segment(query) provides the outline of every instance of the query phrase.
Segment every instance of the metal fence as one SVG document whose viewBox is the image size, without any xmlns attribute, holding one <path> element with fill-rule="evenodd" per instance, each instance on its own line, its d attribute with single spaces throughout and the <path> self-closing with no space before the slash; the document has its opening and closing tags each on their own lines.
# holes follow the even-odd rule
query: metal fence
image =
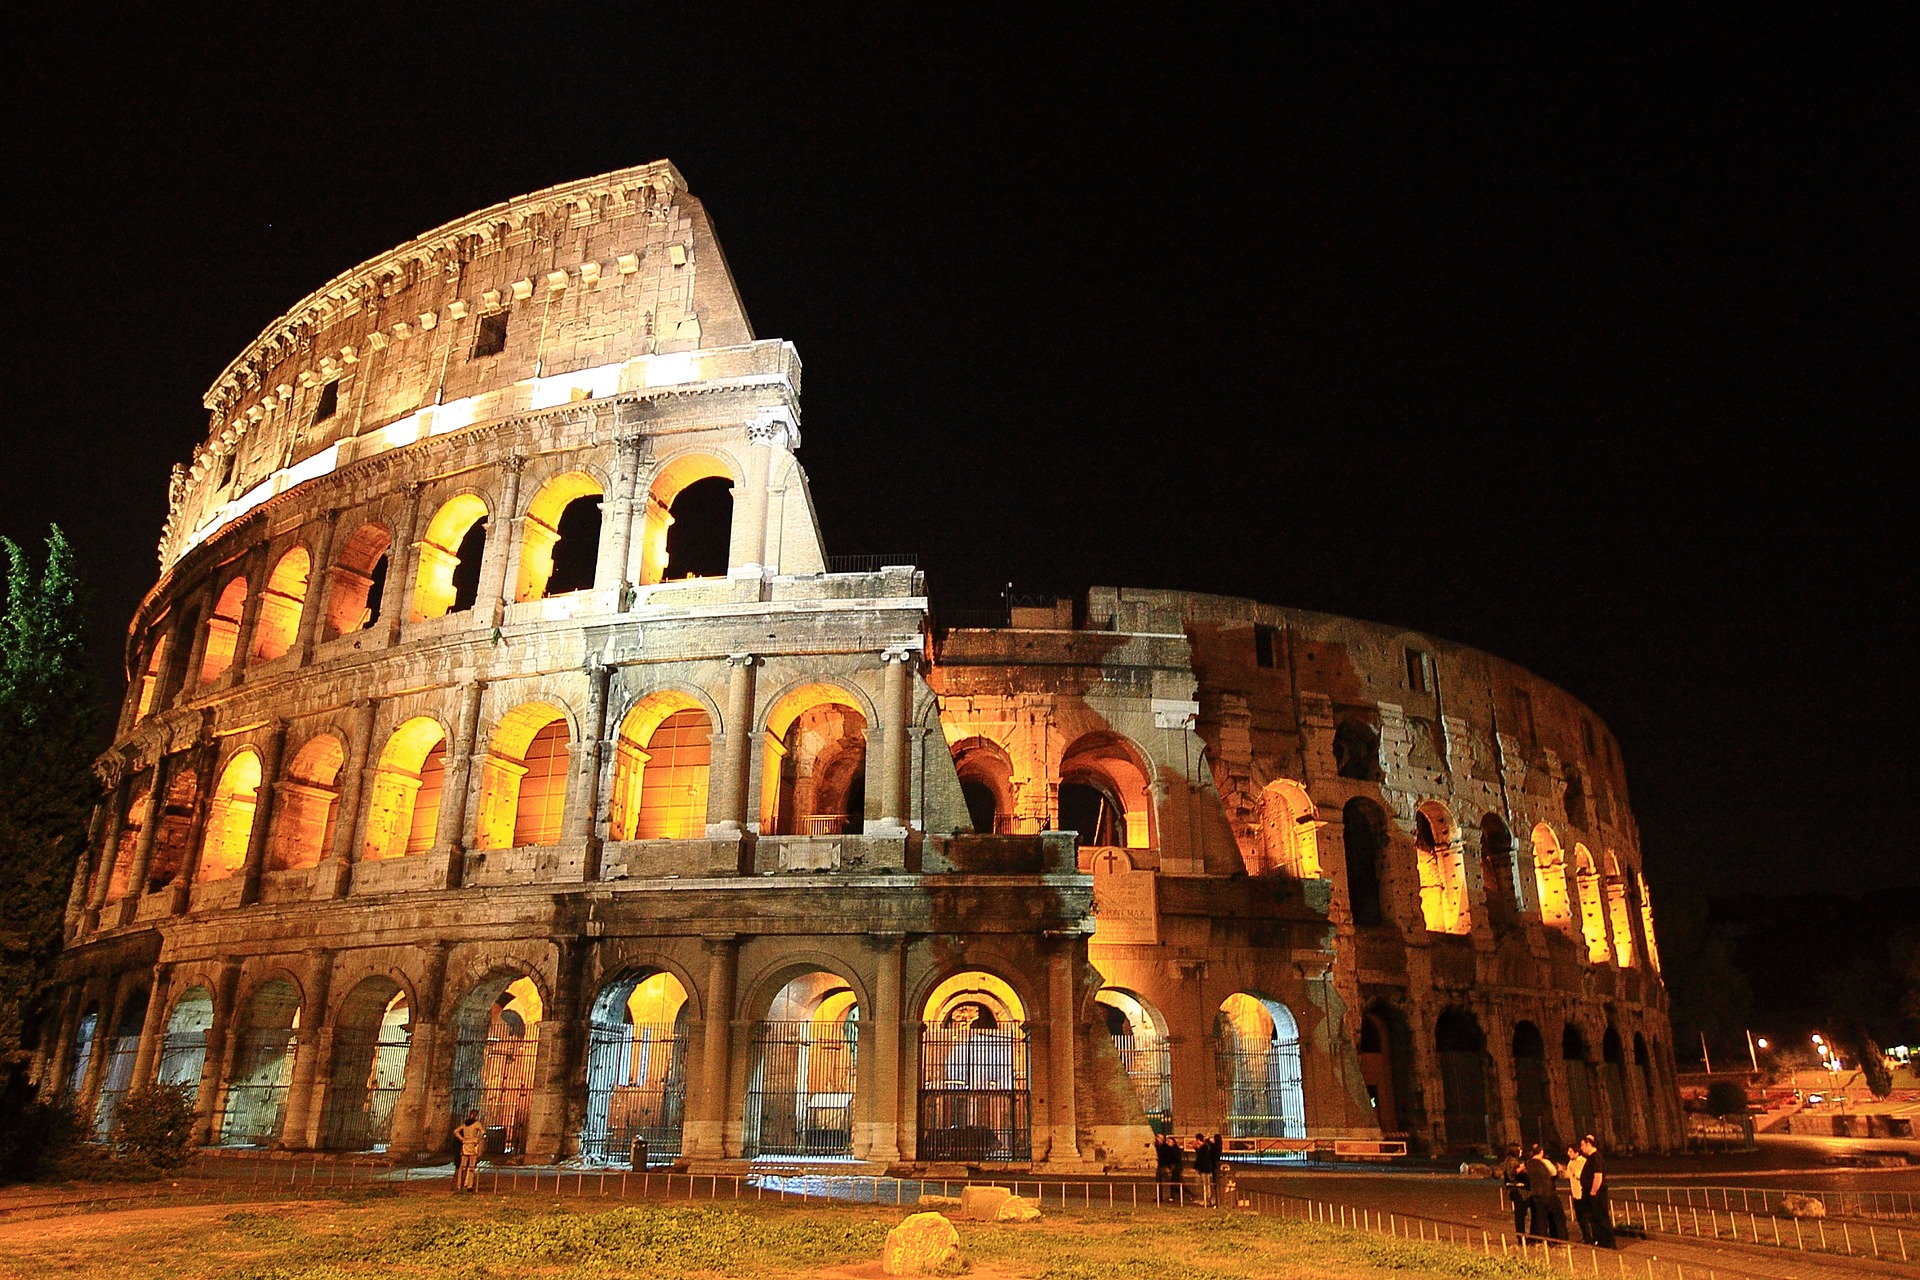
<svg viewBox="0 0 1920 1280">
<path fill-rule="evenodd" d="M 1612 1188 L 1616 1205 L 1624 1200 L 1690 1208 L 1695 1207 L 1766 1215 L 1782 1211 L 1784 1198 L 1794 1196 L 1821 1200 L 1828 1215 L 1879 1218 L 1920 1217 L 1920 1192 L 1845 1189 L 1812 1191 L 1785 1189 L 1686 1185 L 1682 1186 L 1615 1183 Z"/>
<path fill-rule="evenodd" d="M 746 1116 L 746 1148 L 752 1156 L 844 1158 L 851 1157 L 855 1082 L 857 1078 L 858 1022 L 818 1023 L 806 1020 L 771 1020 L 758 1023 L 754 1035 Z"/>
<path fill-rule="evenodd" d="M 456 1040 L 451 1111 L 457 1125 L 469 1110 L 479 1110 L 487 1133 L 487 1152 L 498 1155 L 523 1153 L 534 1085 L 534 1071 L 538 1042 L 536 1038 L 467 1034 Z"/>
<path fill-rule="evenodd" d="M 874 573 L 888 567 L 915 567 L 921 562 L 918 553 L 908 552 L 832 555 L 825 557 L 826 571 L 830 573 Z"/>
<path fill-rule="evenodd" d="M 375 1027 L 335 1032 L 333 1039 L 333 1067 L 326 1095 L 322 1124 L 323 1144 L 330 1150 L 351 1151 L 384 1150 L 390 1139 L 394 1110 L 401 1094 L 410 1041 L 406 1029 Z"/>
<path fill-rule="evenodd" d="M 111 1133 L 121 1103 L 129 1091 L 138 1050 L 139 1036 L 119 1036 L 109 1042 L 94 1118 L 94 1133 L 101 1138 Z"/>
<path fill-rule="evenodd" d="M 1733 1242 L 1795 1251 L 1906 1262 L 1920 1260 L 1920 1232 L 1886 1224 L 1840 1219 L 1831 1223 L 1822 1218 L 1803 1218 L 1684 1205 L 1667 1206 L 1656 1201 L 1617 1200 L 1612 1203 L 1615 1225 L 1636 1228 L 1646 1233 Z"/>
<path fill-rule="evenodd" d="M 633 1158 L 635 1140 L 646 1143 L 646 1160 L 672 1160 L 680 1155 L 684 1115 L 686 1042 L 673 1023 L 608 1025 L 596 1022 L 590 1027 L 587 1063 L 587 1111 L 581 1137 L 581 1157 L 597 1163 L 627 1163 Z"/>
<path fill-rule="evenodd" d="M 1025 1027 L 931 1026 L 922 1026 L 920 1046 L 919 1156 L 925 1160 L 958 1161 L 1024 1161 L 1031 1158 L 1029 1071 L 1029 1045 Z"/>
<path fill-rule="evenodd" d="M 278 1136 L 284 1120 L 298 1034 L 287 1028 L 253 1028 L 241 1033 L 227 1095 L 221 1133 L 222 1143 L 239 1145 L 266 1144 Z"/>
</svg>

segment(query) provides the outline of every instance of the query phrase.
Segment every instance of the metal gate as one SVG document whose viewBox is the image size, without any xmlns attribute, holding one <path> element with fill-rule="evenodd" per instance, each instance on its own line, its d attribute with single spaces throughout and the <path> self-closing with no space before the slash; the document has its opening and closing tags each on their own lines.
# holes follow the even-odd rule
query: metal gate
<svg viewBox="0 0 1920 1280">
<path fill-rule="evenodd" d="M 348 1151 L 384 1150 L 390 1141 L 394 1110 L 403 1088 L 409 1045 L 408 1033 L 401 1027 L 375 1028 L 336 1032 L 333 1038 L 333 1064 L 326 1098 L 322 1142 L 326 1149 Z"/>
<path fill-rule="evenodd" d="M 818 1023 L 811 1021 L 763 1021 L 756 1028 L 746 1112 L 746 1152 L 749 1157 L 784 1156 L 827 1158 L 850 1157 L 857 1062 L 857 1021 Z"/>
<path fill-rule="evenodd" d="M 1229 1029 L 1216 1041 L 1216 1078 L 1225 1100 L 1227 1137 L 1306 1137 L 1300 1046 L 1297 1038 L 1260 1043 L 1243 1041 Z"/>
<path fill-rule="evenodd" d="M 1146 1119 L 1155 1133 L 1171 1134 L 1171 1083 L 1169 1046 L 1160 1036 L 1141 1038 L 1130 1032 L 1111 1036 L 1127 1075 L 1135 1088 Z"/>
<path fill-rule="evenodd" d="M 279 1135 L 285 1116 L 298 1035 L 288 1028 L 255 1028 L 241 1033 L 226 1103 L 221 1142 L 231 1145 L 268 1145 Z"/>
<path fill-rule="evenodd" d="M 1443 1087 L 1445 1138 L 1451 1148 L 1484 1148 L 1488 1142 L 1489 1120 L 1487 1110 L 1485 1058 L 1479 1050 L 1442 1050 L 1438 1055 Z"/>
<path fill-rule="evenodd" d="M 681 1152 L 685 1097 L 684 1067 L 687 1044 L 674 1023 L 609 1025 L 595 1021 L 590 1027 L 587 1061 L 587 1111 L 580 1141 L 582 1159 L 598 1163 L 628 1163 L 636 1138 L 645 1142 L 649 1161 L 676 1158 Z"/>
<path fill-rule="evenodd" d="M 1025 1161 L 1031 1159 L 1029 1045 L 1024 1024 L 1003 1029 L 950 1025 L 922 1027 L 920 1049 L 919 1157 L 924 1160 L 969 1161 Z"/>
<path fill-rule="evenodd" d="M 1544 1061 L 1540 1058 L 1522 1056 L 1514 1058 L 1520 1129 L 1523 1144 L 1540 1143 L 1545 1147 L 1552 1143 L 1554 1122 Z"/>
<path fill-rule="evenodd" d="M 204 1070 L 207 1050 L 207 1032 L 201 1030 L 168 1034 L 164 1037 L 157 1077 L 159 1083 L 169 1085 L 185 1085 L 191 1090 L 197 1090 Z"/>
<path fill-rule="evenodd" d="M 109 1043 L 95 1115 L 95 1134 L 104 1138 L 110 1134 L 120 1106 L 129 1090 L 139 1043 L 138 1035 L 116 1037 Z"/>
<path fill-rule="evenodd" d="M 487 1130 L 487 1151 L 494 1156 L 524 1152 L 534 1083 L 534 1070 L 538 1041 L 534 1038 L 463 1036 L 456 1042 L 451 1109 L 456 1125 L 463 1122 L 468 1109 L 478 1109 Z"/>
</svg>

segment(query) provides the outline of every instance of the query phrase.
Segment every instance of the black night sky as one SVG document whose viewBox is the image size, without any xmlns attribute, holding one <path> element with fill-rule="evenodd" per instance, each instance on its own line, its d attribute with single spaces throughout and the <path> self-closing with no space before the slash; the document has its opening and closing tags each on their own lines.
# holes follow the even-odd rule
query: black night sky
<svg viewBox="0 0 1920 1280">
<path fill-rule="evenodd" d="M 330 7 L 308 19 L 249 5 L 194 19 L 166 7 L 45 20 L 14 49 L 8 109 L 0 530 L 26 540 L 57 519 L 72 533 L 95 591 L 103 668 L 155 567 L 167 472 L 207 430 L 201 391 L 262 327 L 329 276 L 449 218 L 557 182 L 668 156 L 709 206 L 758 333 L 793 339 L 807 362 L 805 460 L 831 551 L 916 551 L 946 605 L 985 605 L 1008 579 L 1024 592 L 1112 584 L 1189 587 L 1385 620 L 1494 650 L 1564 685 L 1606 717 L 1621 741 L 1656 887 L 1863 891 L 1920 882 L 1912 847 L 1916 679 L 1911 464 L 1897 461 L 1913 418 L 1916 87 L 1911 28 L 1674 25 L 1668 17 L 1452 14 L 1290 25 L 1248 15 L 1084 10 L 1073 27 L 960 8 L 909 27 L 755 13 L 524 6 L 515 14 Z"/>
</svg>

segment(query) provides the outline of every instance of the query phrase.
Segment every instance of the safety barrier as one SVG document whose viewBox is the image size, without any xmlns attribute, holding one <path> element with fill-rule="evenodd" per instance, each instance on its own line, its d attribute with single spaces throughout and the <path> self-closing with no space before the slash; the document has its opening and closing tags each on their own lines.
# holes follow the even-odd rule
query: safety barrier
<svg viewBox="0 0 1920 1280">
<path fill-rule="evenodd" d="M 1858 1223 L 1843 1218 L 1830 1224 L 1822 1218 L 1798 1218 L 1697 1206 L 1672 1205 L 1629 1199 L 1615 1199 L 1612 1207 L 1616 1225 L 1629 1225 L 1647 1232 L 1851 1257 L 1906 1262 L 1920 1260 L 1920 1232 L 1878 1223 Z"/>
</svg>

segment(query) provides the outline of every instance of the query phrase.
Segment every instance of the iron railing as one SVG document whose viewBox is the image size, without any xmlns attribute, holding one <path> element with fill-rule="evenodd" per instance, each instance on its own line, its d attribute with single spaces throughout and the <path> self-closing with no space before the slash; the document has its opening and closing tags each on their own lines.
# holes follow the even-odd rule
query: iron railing
<svg viewBox="0 0 1920 1280">
<path fill-rule="evenodd" d="M 582 1159 L 593 1163 L 630 1163 L 636 1139 L 646 1144 L 646 1160 L 671 1160 L 680 1154 L 685 1104 L 685 1062 L 687 1043 L 674 1023 L 610 1025 L 596 1022 L 590 1027 L 587 1061 L 587 1109 L 580 1141 Z"/>
</svg>

